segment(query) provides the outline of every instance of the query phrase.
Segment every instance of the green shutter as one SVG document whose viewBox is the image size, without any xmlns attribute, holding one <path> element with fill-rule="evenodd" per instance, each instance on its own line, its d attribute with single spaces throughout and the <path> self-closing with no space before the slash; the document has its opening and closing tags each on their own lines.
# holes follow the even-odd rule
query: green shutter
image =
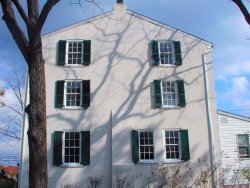
<svg viewBox="0 0 250 188">
<path fill-rule="evenodd" d="M 88 165 L 90 165 L 90 131 L 81 131 L 81 164 L 85 166 Z"/>
<path fill-rule="evenodd" d="M 189 146 L 188 131 L 189 130 L 180 130 L 181 144 L 181 151 L 182 155 L 181 160 L 187 161 L 190 160 L 190 155 Z"/>
<path fill-rule="evenodd" d="M 82 107 L 84 108 L 88 108 L 90 105 L 90 80 L 83 80 L 82 83 Z"/>
<path fill-rule="evenodd" d="M 66 40 L 61 40 L 58 42 L 57 55 L 57 65 L 63 66 L 64 64 L 65 66 L 66 56 Z"/>
<path fill-rule="evenodd" d="M 159 65 L 160 62 L 159 57 L 158 42 L 154 40 L 151 42 L 152 50 L 152 65 L 156 66 Z"/>
<path fill-rule="evenodd" d="M 63 132 L 61 131 L 55 131 L 54 134 L 53 139 L 54 137 L 53 153 L 53 164 L 58 166 L 62 164 L 63 164 L 62 155 L 62 138 Z"/>
<path fill-rule="evenodd" d="M 180 41 L 173 41 L 174 48 L 175 54 L 175 59 L 176 65 L 180 66 L 181 64 L 182 66 L 182 56 L 181 49 L 181 45 Z"/>
<path fill-rule="evenodd" d="M 153 81 L 154 95 L 154 107 L 156 108 L 160 108 L 162 106 L 162 102 L 161 89 L 161 81 L 159 80 L 155 80 Z"/>
<path fill-rule="evenodd" d="M 63 105 L 64 97 L 64 81 L 62 80 L 58 81 L 56 81 L 55 86 L 55 108 L 61 108 L 65 105 Z"/>
<path fill-rule="evenodd" d="M 187 106 L 186 105 L 185 95 L 184 82 L 183 80 L 178 80 L 176 81 L 177 85 L 178 100 L 179 103 L 178 106 L 183 107 Z"/>
<path fill-rule="evenodd" d="M 83 48 L 82 56 L 83 54 L 82 63 L 83 65 L 88 66 L 90 64 L 91 58 L 91 40 L 84 40 L 83 43 L 83 47 L 82 50 Z"/>
<path fill-rule="evenodd" d="M 132 159 L 135 164 L 139 161 L 139 144 L 138 131 L 136 130 L 132 130 L 131 134 L 132 136 Z"/>
</svg>

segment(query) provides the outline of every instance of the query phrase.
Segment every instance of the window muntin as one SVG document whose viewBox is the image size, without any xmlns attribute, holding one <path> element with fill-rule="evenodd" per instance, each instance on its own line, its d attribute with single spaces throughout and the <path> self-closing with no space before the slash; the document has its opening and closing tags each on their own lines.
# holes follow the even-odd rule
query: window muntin
<svg viewBox="0 0 250 188">
<path fill-rule="evenodd" d="M 81 98 L 82 85 L 81 81 L 66 81 L 66 90 L 65 95 L 66 95 L 65 99 L 66 97 L 65 106 L 68 107 L 80 107 L 81 105 L 81 100 L 82 96 Z"/>
<path fill-rule="evenodd" d="M 242 158 L 250 158 L 249 147 L 249 141 L 248 134 L 243 134 L 245 135 L 237 135 L 238 149 L 239 157 Z"/>
<path fill-rule="evenodd" d="M 161 82 L 162 96 L 162 102 L 163 106 L 176 106 L 177 104 L 177 92 L 176 92 L 177 90 L 175 82 L 174 82 L 168 81 L 170 82 Z"/>
<path fill-rule="evenodd" d="M 179 131 L 175 130 L 168 130 L 164 131 L 165 135 L 164 133 L 165 139 L 164 137 L 165 143 L 165 158 L 168 159 L 179 159 L 181 158 L 180 141 L 180 136 Z"/>
<path fill-rule="evenodd" d="M 160 64 L 163 65 L 168 65 L 166 64 L 174 65 L 175 63 L 174 57 L 173 53 L 174 55 L 174 50 L 173 45 L 171 41 L 159 41 L 158 45 L 159 50 L 159 54 Z"/>
<path fill-rule="evenodd" d="M 67 64 L 71 65 L 82 64 L 82 51 L 83 45 L 82 41 L 68 41 L 67 44 Z"/>
<path fill-rule="evenodd" d="M 80 142 L 81 136 L 80 132 L 65 132 L 64 135 L 64 163 L 80 163 L 80 155 L 81 147 Z"/>
<path fill-rule="evenodd" d="M 144 161 L 150 160 L 154 160 L 154 136 L 153 131 L 149 131 L 144 130 L 140 131 L 139 132 L 139 152 L 140 160 Z"/>
</svg>

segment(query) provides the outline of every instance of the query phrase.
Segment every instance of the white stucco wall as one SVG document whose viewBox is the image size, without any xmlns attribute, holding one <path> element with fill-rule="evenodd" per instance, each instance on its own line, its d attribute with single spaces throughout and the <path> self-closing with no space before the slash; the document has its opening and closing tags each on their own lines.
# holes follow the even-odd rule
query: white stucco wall
<svg viewBox="0 0 250 188">
<path fill-rule="evenodd" d="M 134 165 L 131 155 L 131 129 L 148 129 L 155 130 L 155 163 L 161 163 L 164 158 L 164 150 L 162 133 L 163 129 L 189 129 L 189 142 L 191 162 L 206 158 L 209 162 L 209 143 L 207 117 L 205 102 L 204 77 L 202 63 L 202 54 L 206 53 L 212 45 L 208 42 L 172 28 L 165 26 L 146 18 L 125 10 L 121 5 L 116 5 L 115 13 L 93 19 L 88 22 L 77 24 L 47 35 L 43 37 L 43 52 L 46 64 L 47 116 L 48 154 L 48 166 L 49 188 L 60 188 L 67 184 L 86 185 L 86 177 L 97 175 L 103 177 L 104 187 L 112 187 L 110 181 L 112 170 L 119 168 L 126 169 L 131 174 L 136 171 L 143 172 L 149 165 L 140 164 Z M 52 135 L 55 130 L 90 130 L 91 138 L 91 165 L 80 168 L 65 168 L 53 166 L 53 146 Z M 82 79 L 91 80 L 91 104 L 87 110 L 62 110 L 54 108 L 54 102 L 55 80 Z M 185 81 L 186 107 L 173 109 L 154 109 L 152 105 L 152 82 L 155 79 L 174 80 L 181 79 Z M 91 40 L 91 66 L 56 66 L 56 48 L 58 40 L 81 39 Z M 172 40 L 181 41 L 181 46 L 183 61 L 183 66 L 155 67 L 151 66 L 151 50 L 150 43 L 152 39 L 159 40 Z M 209 63 L 207 74 L 210 88 L 209 92 L 212 120 L 215 133 L 215 146 L 219 148 L 218 130 L 216 110 L 216 102 L 212 74 L 212 65 Z"/>
</svg>

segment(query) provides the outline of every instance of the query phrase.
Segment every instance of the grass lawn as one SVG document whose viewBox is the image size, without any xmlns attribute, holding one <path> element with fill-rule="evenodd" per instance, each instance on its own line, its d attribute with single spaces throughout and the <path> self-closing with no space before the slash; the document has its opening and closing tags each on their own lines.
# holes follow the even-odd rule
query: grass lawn
<svg viewBox="0 0 250 188">
<path fill-rule="evenodd" d="M 15 187 L 13 182 L 2 177 L 0 177 L 0 188 L 14 188 Z"/>
</svg>

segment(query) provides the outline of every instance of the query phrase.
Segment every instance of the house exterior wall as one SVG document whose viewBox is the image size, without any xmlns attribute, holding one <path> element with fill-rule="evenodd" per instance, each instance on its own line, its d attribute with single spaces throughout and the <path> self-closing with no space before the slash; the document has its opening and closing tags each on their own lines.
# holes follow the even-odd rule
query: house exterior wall
<svg viewBox="0 0 250 188">
<path fill-rule="evenodd" d="M 209 51 L 211 44 L 205 41 L 161 24 L 126 10 L 125 5 L 115 5 L 114 12 L 81 24 L 77 24 L 67 28 L 54 32 L 43 37 L 43 52 L 45 60 L 46 84 L 48 163 L 49 188 L 60 188 L 66 185 L 81 185 L 86 186 L 88 176 L 98 176 L 103 178 L 102 187 L 112 187 L 112 180 L 118 171 L 123 171 L 133 177 L 140 173 L 149 172 L 151 165 L 142 163 L 134 164 L 132 160 L 131 141 L 131 129 L 149 129 L 154 131 L 155 137 L 155 160 L 153 164 L 164 162 L 163 129 L 187 129 L 189 135 L 190 163 L 195 162 L 200 159 L 206 159 L 209 164 L 211 148 L 209 148 L 208 118 L 206 109 L 205 96 L 204 75 L 202 61 L 202 55 Z M 90 130 L 91 139 L 90 158 L 90 165 L 76 168 L 57 167 L 53 165 L 53 132 L 62 130 Z M 55 81 L 66 79 L 79 79 L 90 80 L 91 94 L 91 103 L 89 108 L 80 110 L 58 109 L 54 108 Z M 153 104 L 153 94 L 152 83 L 154 79 L 172 80 L 183 79 L 185 88 L 186 104 L 185 108 L 163 109 L 154 109 Z M 58 40 L 83 39 L 91 40 L 91 64 L 87 66 L 56 66 L 56 49 Z M 150 41 L 155 40 L 172 40 L 181 41 L 181 46 L 183 62 L 182 66 L 166 66 L 152 67 L 152 63 Z M 212 66 L 210 62 L 207 71 L 209 90 L 209 99 L 211 118 L 214 133 L 215 150 L 218 151 L 219 145 L 215 95 L 212 74 Z M 132 179 L 131 183 L 135 187 L 144 186 Z"/>
<path fill-rule="evenodd" d="M 233 185 L 244 184 L 248 183 L 244 179 L 241 173 L 241 170 L 245 168 L 246 169 L 250 169 L 250 159 L 243 159 L 239 158 L 239 154 L 237 140 L 237 135 L 241 135 L 248 134 L 250 133 L 250 119 L 232 114 L 226 112 L 218 111 L 218 116 L 220 131 L 220 138 L 222 154 L 222 164 L 224 169 L 226 169 L 225 178 L 225 185 Z"/>
</svg>

